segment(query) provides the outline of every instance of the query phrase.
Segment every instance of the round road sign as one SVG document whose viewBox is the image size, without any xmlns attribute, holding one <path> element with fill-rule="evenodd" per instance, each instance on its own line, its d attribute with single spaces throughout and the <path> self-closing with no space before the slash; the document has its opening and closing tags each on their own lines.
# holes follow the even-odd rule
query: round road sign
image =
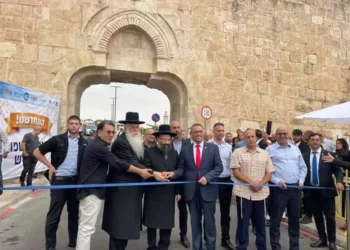
<svg viewBox="0 0 350 250">
<path fill-rule="evenodd" d="M 212 109 L 208 106 L 203 106 L 201 109 L 201 115 L 204 120 L 210 120 L 212 117 Z"/>
<path fill-rule="evenodd" d="M 160 115 L 156 113 L 152 115 L 152 121 L 154 122 L 158 122 L 160 119 Z"/>
</svg>

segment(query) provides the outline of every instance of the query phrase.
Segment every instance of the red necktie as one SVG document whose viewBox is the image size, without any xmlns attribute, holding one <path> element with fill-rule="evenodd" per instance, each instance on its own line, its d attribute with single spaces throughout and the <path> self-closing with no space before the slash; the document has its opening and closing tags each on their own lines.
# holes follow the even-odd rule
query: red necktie
<svg viewBox="0 0 350 250">
<path fill-rule="evenodd" d="M 198 143 L 196 146 L 196 167 L 199 168 L 200 168 L 201 159 L 200 152 L 200 146 Z"/>
</svg>

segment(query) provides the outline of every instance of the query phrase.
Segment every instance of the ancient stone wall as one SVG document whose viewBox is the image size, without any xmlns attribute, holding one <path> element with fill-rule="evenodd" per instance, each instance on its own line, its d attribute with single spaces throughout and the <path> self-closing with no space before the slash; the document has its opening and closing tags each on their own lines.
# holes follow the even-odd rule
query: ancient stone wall
<svg viewBox="0 0 350 250">
<path fill-rule="evenodd" d="M 170 98 L 176 114 L 171 117 L 182 119 L 188 125 L 200 119 L 199 109 L 203 105 L 211 105 L 215 114 L 208 126 L 219 120 L 232 130 L 242 126 L 264 126 L 267 120 L 273 121 L 274 127 L 281 124 L 293 127 L 320 129 L 334 129 L 334 133 L 341 134 L 339 126 L 296 120 L 297 115 L 334 104 L 349 98 L 350 58 L 350 0 L 344 0 L 0 0 L 0 80 L 48 93 L 62 98 L 62 121 L 75 110 L 67 106 L 78 107 L 79 95 L 89 85 L 122 78 L 117 76 L 121 70 L 133 72 L 123 79 L 132 81 L 136 79 L 149 85 L 161 89 L 170 96 L 175 89 L 178 94 Z M 166 81 L 162 82 L 162 76 L 173 83 L 171 89 Z M 137 75 L 138 71 L 149 75 Z"/>
</svg>

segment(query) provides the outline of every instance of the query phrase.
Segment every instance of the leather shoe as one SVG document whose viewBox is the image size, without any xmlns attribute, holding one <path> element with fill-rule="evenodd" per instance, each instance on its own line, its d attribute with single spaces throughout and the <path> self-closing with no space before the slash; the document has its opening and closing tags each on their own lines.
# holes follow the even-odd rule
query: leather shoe
<svg viewBox="0 0 350 250">
<path fill-rule="evenodd" d="M 69 242 L 68 245 L 68 247 L 75 248 L 76 246 L 76 242 Z"/>
<path fill-rule="evenodd" d="M 329 250 L 337 250 L 337 247 L 335 243 L 334 242 L 330 242 L 329 245 Z"/>
<path fill-rule="evenodd" d="M 327 243 L 327 241 L 319 239 L 319 240 L 309 245 L 314 248 L 324 247 L 328 246 Z"/>
<path fill-rule="evenodd" d="M 190 243 L 186 236 L 181 236 L 180 240 L 182 244 L 185 248 L 190 248 Z"/>
<path fill-rule="evenodd" d="M 232 244 L 229 239 L 227 240 L 222 240 L 221 246 L 229 250 L 234 250 L 234 248 Z"/>
</svg>

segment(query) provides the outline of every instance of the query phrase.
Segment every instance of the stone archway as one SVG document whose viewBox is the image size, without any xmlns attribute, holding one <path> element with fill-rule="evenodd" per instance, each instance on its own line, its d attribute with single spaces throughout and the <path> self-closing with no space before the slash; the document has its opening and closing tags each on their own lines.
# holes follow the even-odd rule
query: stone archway
<svg viewBox="0 0 350 250">
<path fill-rule="evenodd" d="M 107 9 L 95 15 L 84 29 L 84 34 L 89 42 L 88 46 L 91 50 L 95 58 L 95 65 L 83 67 L 76 71 L 69 80 L 67 91 L 67 104 L 66 117 L 73 114 L 79 114 L 81 97 L 85 89 L 94 84 L 109 84 L 112 82 L 131 83 L 141 85 L 160 90 L 169 98 L 171 108 L 170 113 L 171 120 L 179 120 L 185 126 L 187 126 L 188 98 L 188 94 L 186 86 L 182 80 L 174 74 L 164 71 L 162 64 L 163 60 L 170 61 L 176 53 L 177 43 L 176 37 L 169 27 L 163 24 L 162 26 L 155 19 L 148 15 L 138 11 L 134 10 L 123 11 L 115 13 Z"/>
<path fill-rule="evenodd" d="M 91 66 L 80 69 L 76 72 L 71 79 L 68 85 L 68 95 L 67 116 L 80 113 L 80 103 L 83 92 L 92 85 L 97 84 L 109 84 L 113 82 L 129 83 L 148 86 L 146 87 L 157 89 L 163 92 L 169 99 L 171 108 L 170 115 L 171 120 L 179 120 L 182 124 L 187 125 L 187 118 L 186 114 L 187 108 L 187 99 L 188 97 L 187 90 L 183 82 L 177 76 L 170 73 L 159 73 L 153 74 L 137 72 L 132 72 L 106 69 L 101 67 Z"/>
</svg>

